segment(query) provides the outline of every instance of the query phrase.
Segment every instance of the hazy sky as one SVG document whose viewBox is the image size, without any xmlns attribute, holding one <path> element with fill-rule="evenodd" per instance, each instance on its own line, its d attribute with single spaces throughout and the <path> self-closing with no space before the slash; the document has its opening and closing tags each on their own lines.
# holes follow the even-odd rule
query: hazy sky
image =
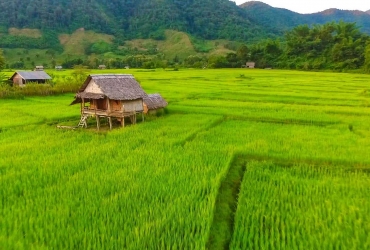
<svg viewBox="0 0 370 250">
<path fill-rule="evenodd" d="M 260 1 L 268 4 L 274 7 L 285 8 L 296 12 L 303 13 L 312 13 L 322 11 L 326 9 L 333 8 L 351 10 L 360 10 L 365 11 L 370 10 L 370 0 L 262 0 Z M 249 1 L 247 0 L 234 0 L 238 5 Z"/>
</svg>

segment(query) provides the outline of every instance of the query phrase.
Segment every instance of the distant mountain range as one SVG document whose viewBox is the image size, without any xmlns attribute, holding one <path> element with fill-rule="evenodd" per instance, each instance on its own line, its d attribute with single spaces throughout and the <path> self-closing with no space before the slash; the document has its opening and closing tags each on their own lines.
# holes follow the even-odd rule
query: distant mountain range
<svg viewBox="0 0 370 250">
<path fill-rule="evenodd" d="M 240 7 L 244 9 L 248 16 L 252 21 L 265 28 L 266 33 L 272 36 L 277 34 L 281 34 L 285 31 L 289 30 L 296 26 L 304 24 L 312 25 L 313 24 L 322 24 L 333 21 L 337 22 L 341 20 L 345 22 L 356 22 L 363 32 L 370 34 L 370 10 L 366 12 L 334 9 L 334 8 L 311 14 L 302 14 L 291 11 L 287 9 L 280 8 L 276 8 L 262 2 L 256 1 L 251 1 L 240 5 Z"/>
</svg>

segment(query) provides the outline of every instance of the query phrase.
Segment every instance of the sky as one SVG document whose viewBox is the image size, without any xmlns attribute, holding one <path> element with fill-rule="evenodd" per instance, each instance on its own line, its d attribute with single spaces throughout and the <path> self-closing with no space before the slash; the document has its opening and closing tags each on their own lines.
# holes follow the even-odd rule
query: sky
<svg viewBox="0 0 370 250">
<path fill-rule="evenodd" d="M 312 13 L 322 11 L 331 8 L 343 9 L 348 10 L 360 10 L 365 11 L 370 10 L 370 0 L 262 0 L 260 1 L 275 7 L 284 8 L 295 12 L 302 13 Z M 238 5 L 249 1 L 247 0 L 234 0 Z"/>
</svg>

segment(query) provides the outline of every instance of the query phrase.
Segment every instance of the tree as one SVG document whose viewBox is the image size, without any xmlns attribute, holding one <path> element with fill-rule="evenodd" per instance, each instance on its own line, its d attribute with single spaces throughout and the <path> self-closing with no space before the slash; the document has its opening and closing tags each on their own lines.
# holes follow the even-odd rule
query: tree
<svg viewBox="0 0 370 250">
<path fill-rule="evenodd" d="M 365 62 L 364 69 L 365 67 L 365 72 L 370 73 L 370 44 L 369 42 L 366 48 L 365 55 Z"/>
<path fill-rule="evenodd" d="M 237 49 L 236 54 L 238 60 L 239 60 L 241 64 L 245 64 L 250 58 L 250 53 L 249 49 L 246 45 L 242 45 Z"/>
<path fill-rule="evenodd" d="M 5 61 L 2 50 L 0 50 L 0 85 L 3 85 L 1 84 L 5 83 L 6 79 L 6 77 L 1 71 L 4 67 L 5 65 Z"/>
<path fill-rule="evenodd" d="M 3 51 L 1 49 L 0 51 L 0 71 L 4 68 L 5 64 L 5 59 L 3 55 Z"/>
</svg>

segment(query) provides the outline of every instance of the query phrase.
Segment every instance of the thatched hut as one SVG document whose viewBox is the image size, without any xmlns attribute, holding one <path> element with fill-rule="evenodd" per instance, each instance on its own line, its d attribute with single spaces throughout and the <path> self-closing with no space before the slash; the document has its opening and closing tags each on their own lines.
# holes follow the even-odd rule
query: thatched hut
<svg viewBox="0 0 370 250">
<path fill-rule="evenodd" d="M 99 64 L 98 69 L 103 70 L 107 69 L 106 68 L 106 65 L 100 65 Z"/>
<path fill-rule="evenodd" d="M 44 71 L 44 67 L 41 65 L 39 66 L 35 66 L 34 71 Z"/>
<path fill-rule="evenodd" d="M 248 68 L 255 68 L 255 62 L 247 62 L 245 67 Z"/>
<path fill-rule="evenodd" d="M 71 104 L 81 103 L 81 120 L 79 126 L 86 126 L 86 119 L 91 116 L 95 116 L 97 120 L 97 127 L 100 128 L 100 123 L 99 119 L 102 117 L 107 117 L 109 122 L 110 128 L 112 128 L 112 118 L 116 118 L 124 126 L 124 117 L 130 117 L 132 123 L 136 123 L 136 118 L 137 114 L 143 113 L 143 98 L 147 95 L 132 75 L 128 74 L 97 74 L 88 76 L 84 83 L 75 97 L 75 99 Z"/>
<path fill-rule="evenodd" d="M 163 98 L 160 94 L 150 94 L 146 96 L 145 96 L 143 100 L 144 100 L 144 114 L 155 114 L 157 111 L 162 109 L 166 107 L 168 104 Z"/>
<path fill-rule="evenodd" d="M 9 80 L 12 81 L 14 86 L 18 86 L 22 87 L 31 82 L 40 83 L 46 83 L 52 79 L 46 72 L 42 71 L 16 71 Z"/>
</svg>

